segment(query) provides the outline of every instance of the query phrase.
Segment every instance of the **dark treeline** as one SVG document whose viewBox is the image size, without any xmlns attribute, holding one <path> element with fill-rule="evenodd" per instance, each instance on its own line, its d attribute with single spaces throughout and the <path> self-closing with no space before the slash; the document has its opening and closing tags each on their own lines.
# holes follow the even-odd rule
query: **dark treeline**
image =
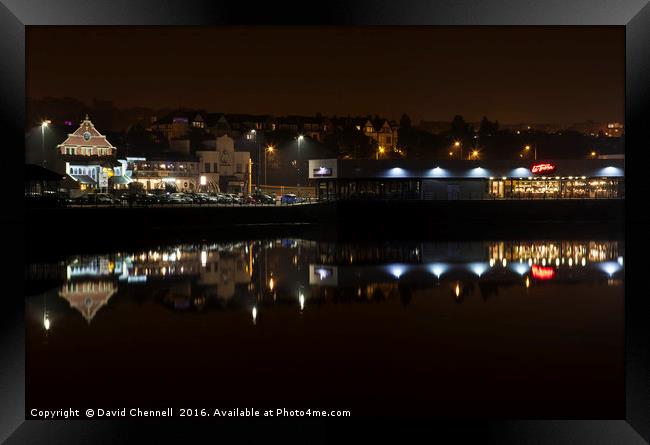
<svg viewBox="0 0 650 445">
<path fill-rule="evenodd" d="M 624 153 L 624 138 L 592 134 L 572 129 L 550 131 L 531 128 L 515 131 L 486 116 L 477 124 L 471 124 L 459 115 L 453 116 L 434 131 L 412 122 L 407 114 L 403 114 L 398 122 L 390 122 L 398 128 L 397 147 L 380 148 L 375 140 L 365 135 L 354 125 L 330 125 L 330 129 L 318 140 L 305 136 L 303 158 L 334 157 L 349 159 L 401 158 L 418 159 L 460 159 L 461 153 L 464 159 L 533 159 L 536 151 L 538 159 L 559 158 L 587 158 L 596 154 Z M 85 114 L 89 115 L 98 129 L 106 134 L 123 156 L 152 155 L 166 152 L 170 146 L 164 135 L 151 129 L 152 116 L 167 116 L 173 109 L 153 109 L 145 107 L 118 109 L 109 101 L 94 100 L 88 104 L 73 98 L 28 99 L 27 129 L 37 126 L 42 119 L 51 119 L 56 126 L 70 120 L 74 129 Z M 273 131 L 262 131 L 259 135 L 260 144 L 277 149 L 264 160 L 270 169 L 291 165 L 298 158 L 296 133 L 279 127 Z M 214 134 L 203 129 L 190 128 L 186 136 L 193 151 L 201 148 L 205 140 L 214 139 Z M 258 143 L 235 135 L 236 149 L 249 150 L 254 157 Z M 350 122 L 366 119 L 376 122 L 382 119 L 378 116 L 347 117 Z M 346 118 L 331 116 L 331 122 L 345 122 Z M 66 127 L 61 127 L 61 137 L 65 136 Z"/>
</svg>

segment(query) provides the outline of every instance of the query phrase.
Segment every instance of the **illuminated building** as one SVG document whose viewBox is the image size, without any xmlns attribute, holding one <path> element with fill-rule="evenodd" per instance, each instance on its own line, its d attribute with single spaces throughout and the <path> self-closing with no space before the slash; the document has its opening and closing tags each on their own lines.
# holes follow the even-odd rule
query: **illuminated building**
<svg viewBox="0 0 650 445">
<path fill-rule="evenodd" d="M 128 170 L 131 176 L 131 179 L 142 185 L 144 190 L 190 191 L 197 191 L 200 183 L 199 175 L 198 160 L 194 157 L 190 155 L 174 154 L 171 153 L 163 157 L 148 158 L 131 158 L 127 159 L 128 165 Z"/>
<path fill-rule="evenodd" d="M 116 148 L 95 127 L 87 115 L 77 129 L 67 137 L 65 141 L 57 146 L 59 155 L 65 163 L 65 173 L 83 190 L 88 189 L 105 190 L 109 189 L 109 178 L 115 176 L 120 178 L 113 181 L 119 184 L 131 182 L 128 178 L 124 178 L 120 169 L 121 165 L 115 161 Z"/>
<path fill-rule="evenodd" d="M 440 160 L 432 161 L 398 160 L 352 160 L 318 159 L 309 161 L 309 178 L 314 180 L 319 199 L 351 199 L 360 198 L 445 200 L 490 199 L 519 199 L 624 198 L 624 159 L 558 160 L 540 160 L 529 164 L 520 161 Z"/>
</svg>

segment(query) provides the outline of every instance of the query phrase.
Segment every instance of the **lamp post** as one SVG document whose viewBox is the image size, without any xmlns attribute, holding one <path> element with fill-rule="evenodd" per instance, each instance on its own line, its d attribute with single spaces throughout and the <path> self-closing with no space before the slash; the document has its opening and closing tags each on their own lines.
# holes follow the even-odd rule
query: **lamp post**
<svg viewBox="0 0 650 445">
<path fill-rule="evenodd" d="M 537 159 L 536 144 L 533 144 L 534 160 L 536 161 Z M 530 151 L 531 147 L 531 145 L 526 145 L 524 148 L 524 149 L 526 152 Z"/>
<path fill-rule="evenodd" d="M 257 146 L 257 155 L 256 164 L 257 162 L 256 171 L 256 182 L 257 188 L 259 191 L 260 181 L 260 174 L 261 154 L 260 149 L 261 147 L 258 139 L 257 134 L 255 129 L 251 129 L 250 132 L 255 141 L 255 142 Z"/>
<path fill-rule="evenodd" d="M 272 153 L 274 151 L 274 147 L 270 145 L 266 147 L 264 159 L 264 173 L 265 185 L 268 185 L 267 166 L 267 157 L 268 153 Z"/>
<path fill-rule="evenodd" d="M 44 133 L 45 129 L 49 124 L 52 121 L 48 120 L 46 120 L 41 123 L 42 143 L 42 166 L 45 167 L 46 165 L 45 150 L 44 137 Z"/>
<path fill-rule="evenodd" d="M 459 148 L 460 159 L 462 160 L 463 158 L 463 154 L 462 145 L 461 141 L 458 141 L 458 140 L 454 142 L 454 146 L 455 148 Z"/>
<path fill-rule="evenodd" d="M 385 151 L 384 147 L 380 146 L 377 151 L 376 154 L 376 160 L 380 159 L 379 158 L 379 155 L 384 153 Z"/>
<path fill-rule="evenodd" d="M 298 161 L 297 165 L 298 171 L 298 188 L 302 187 L 301 186 L 301 143 L 304 137 L 303 135 L 299 135 L 297 138 L 298 148 Z"/>
</svg>

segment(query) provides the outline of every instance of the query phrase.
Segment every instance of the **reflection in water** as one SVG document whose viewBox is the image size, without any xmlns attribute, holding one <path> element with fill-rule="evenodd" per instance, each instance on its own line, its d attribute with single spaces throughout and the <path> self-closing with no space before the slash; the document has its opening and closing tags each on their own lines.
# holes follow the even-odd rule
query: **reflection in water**
<svg viewBox="0 0 650 445">
<path fill-rule="evenodd" d="M 61 404 L 82 408 L 100 401 L 110 407 L 137 406 L 148 400 L 161 407 L 219 404 L 234 406 L 352 409 L 353 415 L 457 415 L 537 418 L 547 416 L 617 418 L 624 414 L 623 317 L 624 244 L 620 241 L 530 241 L 339 243 L 294 239 L 270 239 L 233 242 L 181 244 L 101 255 L 73 256 L 56 263 L 27 265 L 26 274 L 36 296 L 26 298 L 26 376 L 29 407 L 59 408 Z M 78 387 L 79 376 L 90 375 L 99 385 Z"/>
<path fill-rule="evenodd" d="M 301 314 L 310 304 L 330 302 L 379 302 L 396 298 L 408 306 L 413 291 L 431 288 L 449 288 L 449 295 L 459 303 L 476 292 L 484 299 L 497 295 L 500 287 L 520 286 L 524 291 L 550 283 L 604 282 L 608 285 L 622 284 L 623 245 L 620 241 L 474 242 L 409 243 L 377 245 L 339 244 L 297 239 L 277 239 L 208 244 L 185 244 L 142 251 L 70 258 L 62 264 L 28 266 L 28 280 L 65 271 L 58 294 L 89 323 L 116 295 L 142 302 L 151 299 L 175 311 L 246 309 L 251 313 L 253 324 L 258 322 L 259 312 L 275 305 L 294 304 Z M 48 331 L 52 324 L 52 314 L 44 302 L 43 327 Z"/>
</svg>

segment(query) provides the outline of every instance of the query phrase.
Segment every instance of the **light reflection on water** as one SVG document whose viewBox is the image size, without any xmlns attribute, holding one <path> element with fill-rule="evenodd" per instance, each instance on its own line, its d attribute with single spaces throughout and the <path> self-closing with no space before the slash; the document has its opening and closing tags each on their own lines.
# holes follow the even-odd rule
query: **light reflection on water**
<svg viewBox="0 0 650 445">
<path fill-rule="evenodd" d="M 578 283 L 612 286 L 623 284 L 623 243 L 619 241 L 511 241 L 408 243 L 373 245 L 339 244 L 297 239 L 277 239 L 221 243 L 172 245 L 147 250 L 100 255 L 71 257 L 60 263 L 27 266 L 27 280 L 37 280 L 44 278 L 61 280 L 54 297 L 52 290 L 43 296 L 43 329 L 52 330 L 57 311 L 65 310 L 65 305 L 53 304 L 53 299 L 64 300 L 89 323 L 115 298 L 152 299 L 173 311 L 248 310 L 255 325 L 262 311 L 272 310 L 275 305 L 295 305 L 298 314 L 311 305 L 332 302 L 378 302 L 398 299 L 407 306 L 414 291 L 447 289 L 449 297 L 460 303 L 468 297 L 487 299 L 498 294 L 500 287 L 519 287 L 524 294 L 551 284 L 567 286 Z"/>
<path fill-rule="evenodd" d="M 31 291 L 26 303 L 26 382 L 28 406 L 57 409 L 62 405 L 86 408 L 100 401 L 113 408 L 157 403 L 160 407 L 206 405 L 349 409 L 356 415 L 418 415 L 482 417 L 488 412 L 497 417 L 620 418 L 624 413 L 624 331 L 623 316 L 624 244 L 620 241 L 500 241 L 466 242 L 335 243 L 296 239 L 268 239 L 236 242 L 186 244 L 92 256 L 75 256 L 56 263 L 28 265 L 26 272 Z"/>
</svg>

